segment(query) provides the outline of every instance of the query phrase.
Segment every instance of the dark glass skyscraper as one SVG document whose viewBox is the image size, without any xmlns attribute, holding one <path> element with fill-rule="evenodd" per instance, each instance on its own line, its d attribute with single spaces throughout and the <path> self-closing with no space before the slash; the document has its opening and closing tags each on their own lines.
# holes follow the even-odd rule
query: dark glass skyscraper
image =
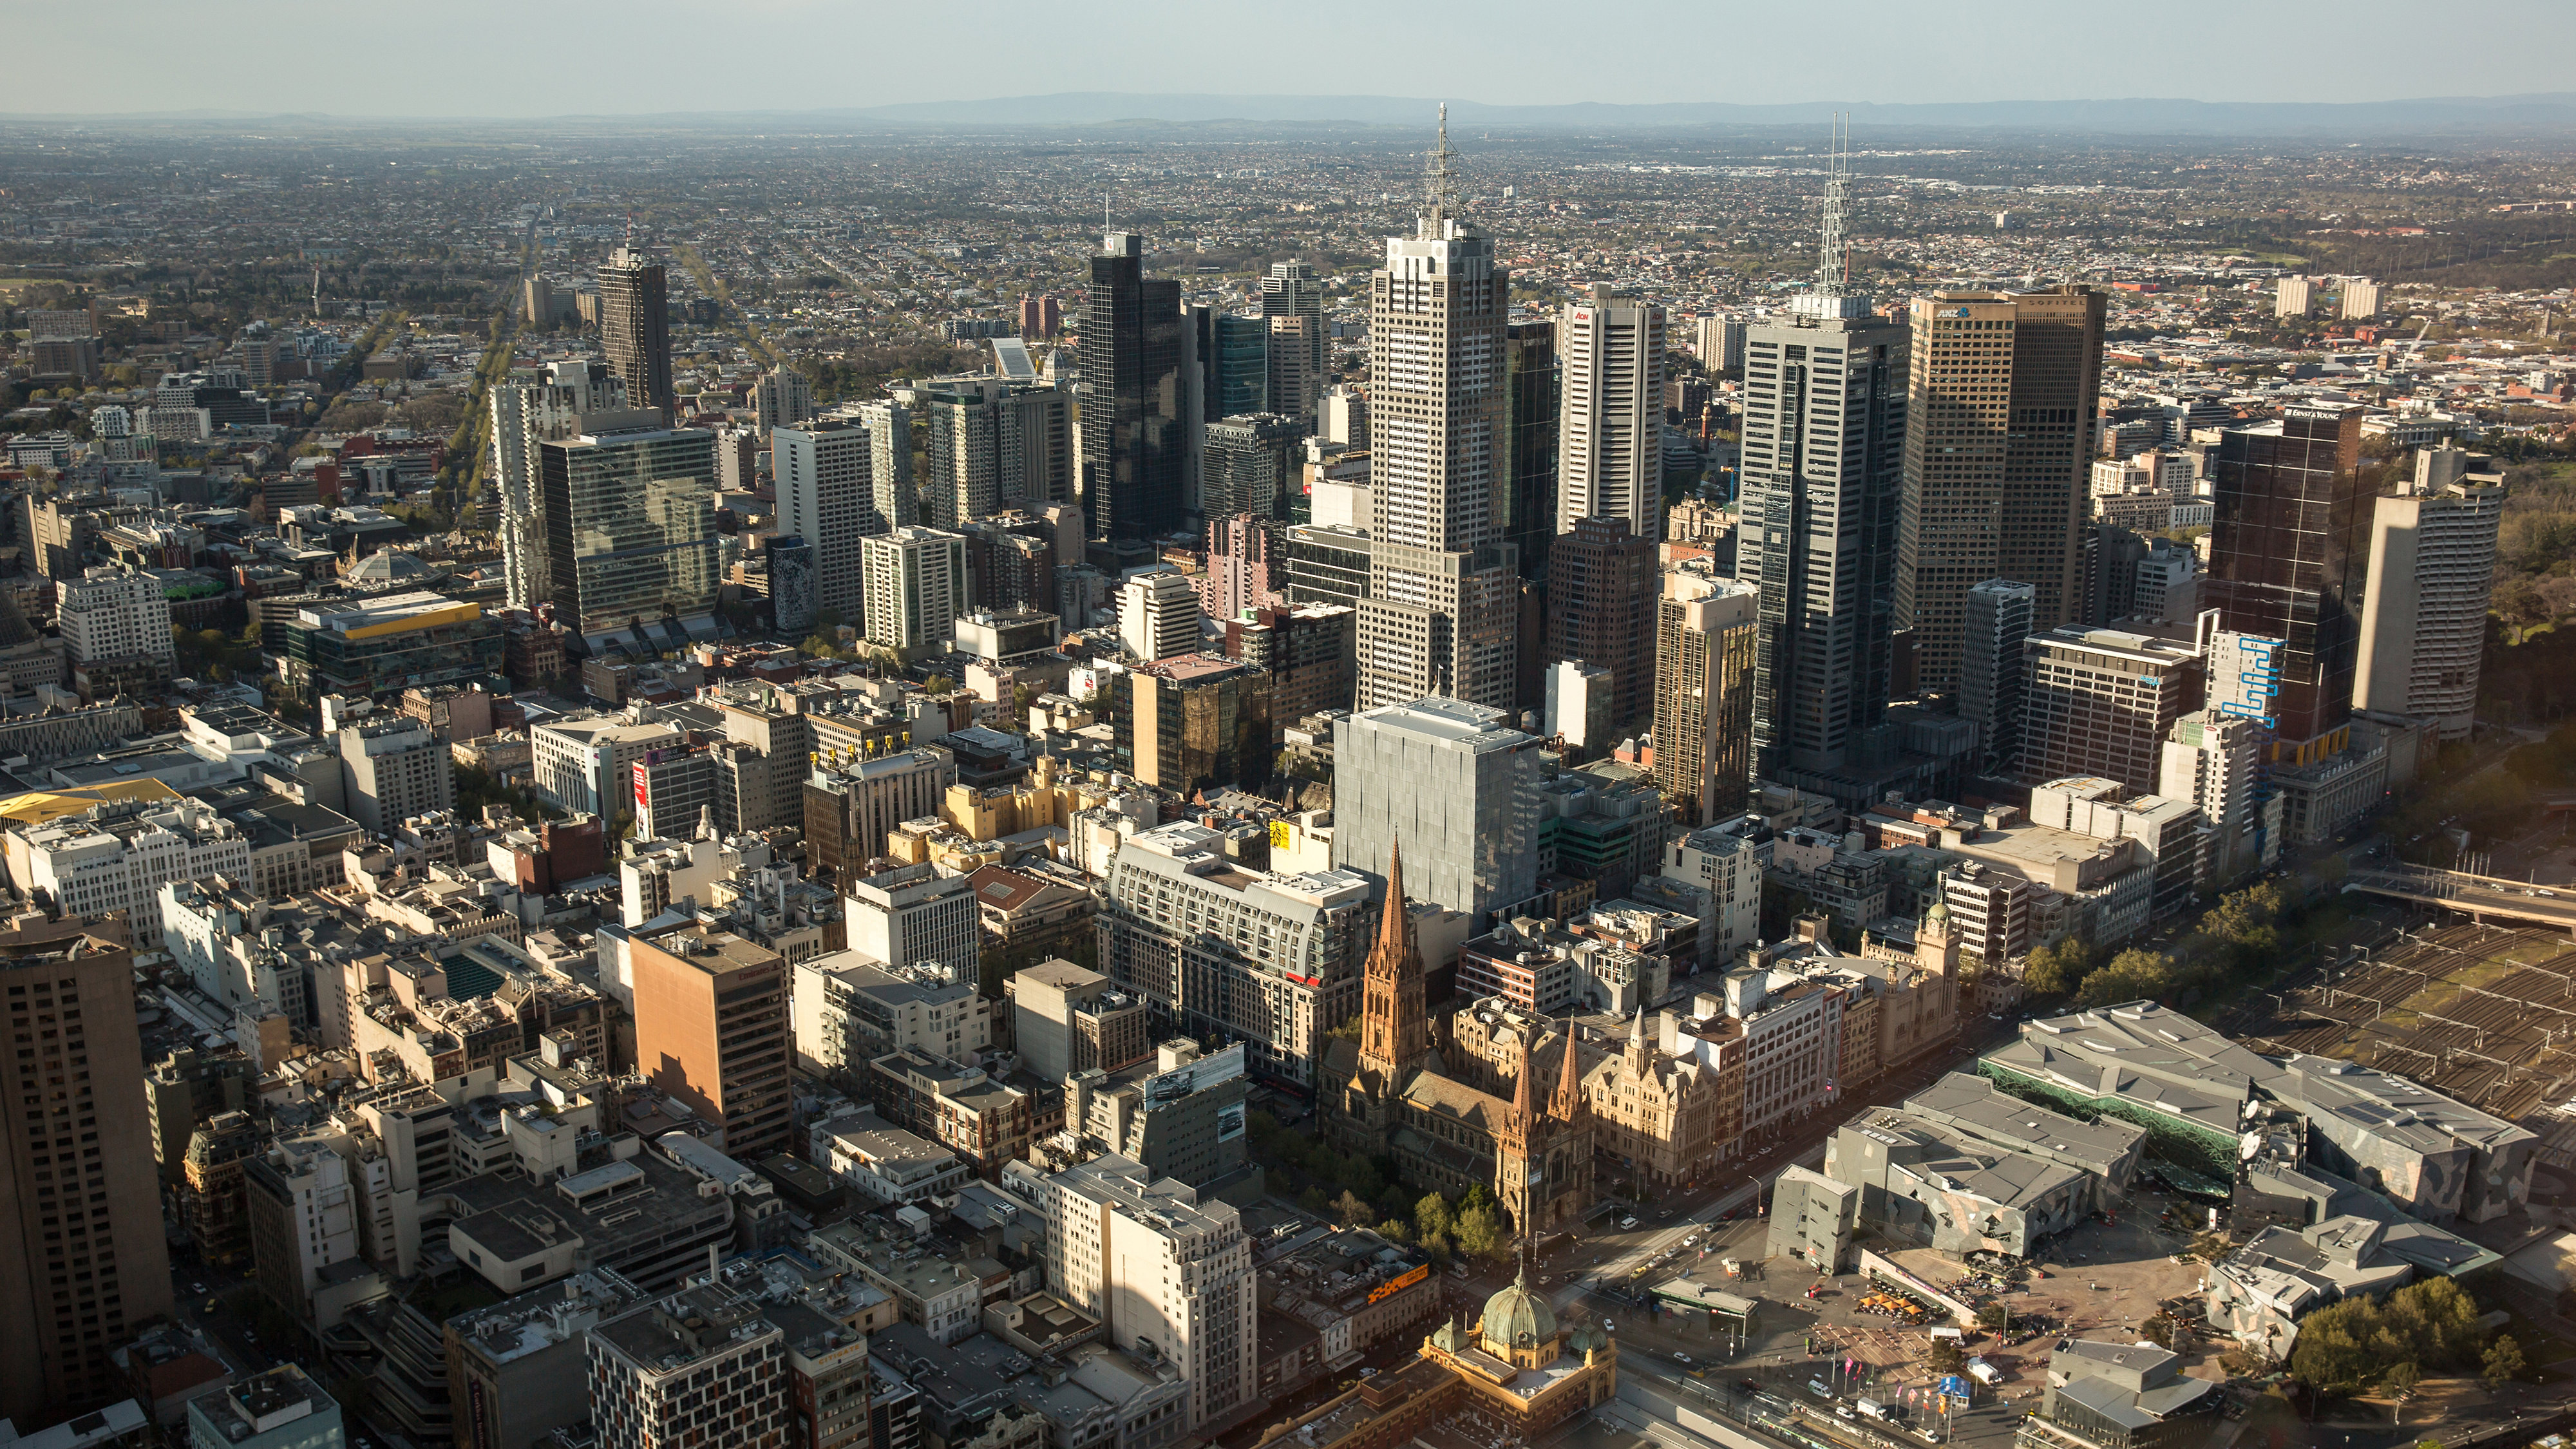
<svg viewBox="0 0 2576 1449">
<path fill-rule="evenodd" d="M 1267 408 L 1268 325 L 1264 318 L 1220 315 L 1213 319 L 1214 341 L 1210 360 L 1212 375 L 1207 412 L 1210 420 L 1264 412 Z"/>
<path fill-rule="evenodd" d="M 1556 531 L 1561 370 L 1556 351 L 1556 323 L 1552 320 L 1508 324 L 1505 343 L 1508 381 L 1508 477 L 1498 534 L 1518 547 L 1520 577 L 1533 581 L 1546 578 L 1548 546 Z"/>
<path fill-rule="evenodd" d="M 667 422 L 675 417 L 665 269 L 629 247 L 619 247 L 599 272 L 602 346 L 613 372 L 622 380 L 631 406 L 659 408 Z"/>
<path fill-rule="evenodd" d="M 2210 571 L 2202 586 L 2203 605 L 2219 610 L 2223 629 L 2283 640 L 2275 717 L 2276 761 L 2305 765 L 2342 749 L 2351 709 L 2373 506 L 2362 492 L 2358 470 L 2361 409 L 2353 404 L 2290 407 L 2281 419 L 2223 432 L 2214 468 L 2216 513 Z"/>
<path fill-rule="evenodd" d="M 1177 281 L 1142 276 L 1142 237 L 1114 231 L 1105 236 L 1103 252 L 1093 257 L 1080 344 L 1081 461 L 1084 503 L 1094 537 L 1147 538 L 1179 528 L 1185 514 L 1190 445 L 1184 415 L 1183 366 L 1190 352 Z"/>
</svg>

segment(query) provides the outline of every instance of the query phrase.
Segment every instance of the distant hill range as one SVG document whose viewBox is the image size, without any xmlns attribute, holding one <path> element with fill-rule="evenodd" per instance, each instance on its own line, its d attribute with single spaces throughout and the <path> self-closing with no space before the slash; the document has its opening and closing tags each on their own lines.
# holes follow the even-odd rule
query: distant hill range
<svg viewBox="0 0 2576 1449">
<path fill-rule="evenodd" d="M 2162 99 L 1844 105 L 1831 102 L 1767 105 L 1717 103 L 1502 105 L 1452 100 L 1450 119 L 1461 128 L 1508 126 L 1558 129 L 1823 125 L 1834 112 L 1848 110 L 1856 127 L 1944 127 L 2156 135 L 2390 135 L 2435 132 L 2576 130 L 2576 92 L 2498 97 L 2450 97 L 2344 103 L 2244 103 Z M 1287 96 L 1153 95 L 1079 92 L 973 101 L 911 103 L 818 113 L 918 126 L 1056 126 L 1158 121 L 1167 123 L 1246 122 L 1428 126 L 1437 100 L 1374 96 Z"/>
<path fill-rule="evenodd" d="M 2233 102 L 2157 99 L 1896 104 L 1819 102 L 1771 105 L 1717 103 L 1502 105 L 1451 99 L 1451 121 L 1463 130 L 1598 131 L 1680 128 L 1744 131 L 1823 127 L 1835 112 L 1848 111 L 1863 133 L 1944 129 L 2128 136 L 2368 138 L 2576 135 L 2576 92 L 2490 97 L 2440 97 L 2343 103 Z M 109 115 L 0 115 L 13 122 L 180 127 L 257 125 L 281 131 L 390 129 L 426 125 L 510 131 L 564 124 L 586 131 L 631 127 L 722 130 L 843 126 L 928 129 L 1188 125 L 1429 128 L 1439 101 L 1434 97 L 1069 93 L 1047 95 L 797 110 L 581 114 L 547 118 L 453 117 L 392 118 L 195 110 Z"/>
</svg>

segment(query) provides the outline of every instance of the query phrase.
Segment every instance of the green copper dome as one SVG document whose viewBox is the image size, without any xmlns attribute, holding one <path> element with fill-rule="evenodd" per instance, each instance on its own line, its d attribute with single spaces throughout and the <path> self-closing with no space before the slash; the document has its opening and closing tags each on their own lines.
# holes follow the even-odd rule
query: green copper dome
<svg viewBox="0 0 2576 1449">
<path fill-rule="evenodd" d="M 1545 1299 L 1528 1288 L 1523 1275 L 1517 1276 L 1513 1284 L 1490 1297 L 1483 1310 L 1482 1332 L 1487 1339 L 1511 1346 L 1533 1346 L 1554 1340 L 1557 1328 L 1551 1308 Z"/>
</svg>

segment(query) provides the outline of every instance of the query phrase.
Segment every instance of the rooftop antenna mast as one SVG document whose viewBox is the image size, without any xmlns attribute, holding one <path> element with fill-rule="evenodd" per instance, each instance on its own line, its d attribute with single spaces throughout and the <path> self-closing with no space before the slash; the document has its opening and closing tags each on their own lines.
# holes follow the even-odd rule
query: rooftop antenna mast
<svg viewBox="0 0 2576 1449">
<path fill-rule="evenodd" d="M 1821 221 L 1820 251 L 1814 290 L 1821 297 L 1838 299 L 1844 295 L 1848 273 L 1843 228 L 1847 189 L 1847 160 L 1848 114 L 1834 116 Z"/>
<path fill-rule="evenodd" d="M 1429 157 L 1426 173 L 1427 210 L 1422 233 L 1423 239 L 1437 239 L 1442 235 L 1444 221 L 1455 204 L 1455 152 L 1449 145 L 1446 128 L 1446 102 L 1440 105 L 1436 148 Z"/>
</svg>

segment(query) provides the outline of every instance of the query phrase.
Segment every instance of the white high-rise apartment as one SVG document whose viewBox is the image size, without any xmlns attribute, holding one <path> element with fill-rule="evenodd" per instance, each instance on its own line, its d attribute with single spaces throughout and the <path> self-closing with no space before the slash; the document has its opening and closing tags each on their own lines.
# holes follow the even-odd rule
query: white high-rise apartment
<svg viewBox="0 0 2576 1449">
<path fill-rule="evenodd" d="M 864 598 L 861 539 L 886 532 L 887 522 L 879 512 L 872 482 L 874 443 L 870 430 L 835 418 L 800 427 L 781 426 L 772 433 L 773 471 L 782 532 L 800 536 L 814 549 L 816 607 L 839 614 L 841 621 L 857 627 L 863 619 Z"/>
<path fill-rule="evenodd" d="M 1105 1155 L 1042 1179 L 1050 1290 L 1106 1323 L 1106 1340 L 1127 1348 L 1142 1340 L 1176 1368 L 1189 1388 L 1183 1431 L 1226 1418 L 1255 1397 L 1258 1372 L 1256 1315 L 1257 1281 L 1250 1245 L 1235 1207 L 1216 1202 L 1200 1203 L 1196 1190 L 1170 1178 L 1157 1180 L 1140 1161 Z"/>
<path fill-rule="evenodd" d="M 1694 327 L 1695 351 L 1703 366 L 1710 371 L 1742 371 L 1749 323 L 1741 318 L 1711 316 L 1696 319 Z"/>
<path fill-rule="evenodd" d="M 2204 890 L 2222 890 L 2267 862 L 2278 850 L 2278 801 L 2268 802 L 2273 816 L 2270 830 L 2264 829 L 2265 802 L 2257 798 L 2264 733 L 2257 721 L 2212 710 L 2195 711 L 2175 721 L 2162 745 L 2156 794 L 2190 803 L 2200 811 L 2209 833 L 2200 864 L 2198 884 Z"/>
<path fill-rule="evenodd" d="M 2467 471 L 2468 456 L 2457 448 L 2420 451 L 2417 479 L 2398 494 L 2374 498 L 2369 564 L 2355 671 L 2353 708 L 2432 719 L 2444 740 L 2467 739 L 2473 721 L 2504 498 L 2503 475 L 2493 471 Z"/>
<path fill-rule="evenodd" d="M 749 400 L 759 434 L 767 438 L 775 429 L 800 423 L 815 416 L 815 402 L 810 382 L 794 369 L 782 364 L 756 380 L 750 392 Z"/>
<path fill-rule="evenodd" d="M 1495 530 L 1496 496 L 1508 480 L 1507 372 L 1503 349 L 1508 307 L 1508 271 L 1496 265 L 1493 241 L 1450 213 L 1455 203 L 1444 107 L 1427 200 L 1414 237 L 1388 237 L 1385 268 L 1371 275 L 1371 466 L 1370 585 L 1357 622 L 1358 706 L 1364 709 L 1438 695 L 1498 707 L 1511 706 L 1516 674 L 1517 551 Z"/>
<path fill-rule="evenodd" d="M 2281 277 L 2276 284 L 2276 319 L 2305 318 L 2311 310 L 2313 283 L 2305 274 Z"/>
<path fill-rule="evenodd" d="M 966 570 L 962 535 L 921 527 L 899 527 L 886 534 L 864 538 L 861 549 L 865 591 L 865 636 L 872 643 L 910 650 L 953 639 L 954 621 L 965 604 Z"/>
<path fill-rule="evenodd" d="M 1775 850 L 1775 833 L 1759 816 L 1745 814 L 1673 838 L 1663 847 L 1663 875 L 1710 891 L 1713 917 L 1704 929 L 1706 958 L 1719 972 L 1732 968 L 1744 952 L 1761 944 L 1760 913 L 1763 882 Z"/>
<path fill-rule="evenodd" d="M 888 528 L 917 525 L 921 520 L 912 467 L 912 389 L 906 389 L 894 399 L 861 404 L 856 412 L 871 438 L 872 506 Z"/>
<path fill-rule="evenodd" d="M 1186 577 L 1175 571 L 1164 570 L 1136 575 L 1127 580 L 1118 593 L 1119 630 L 1122 644 L 1141 661 L 1148 662 L 1199 651 L 1201 599 Z"/>
<path fill-rule="evenodd" d="M 2365 320 L 2377 316 L 2381 307 L 2381 288 L 2378 282 L 2367 278 L 2349 277 L 2344 279 L 2341 294 L 2340 316 L 2347 320 Z"/>
<path fill-rule="evenodd" d="M 551 363 L 546 381 L 502 384 L 491 389 L 491 421 L 508 603 L 514 608 L 531 609 L 553 597 L 543 521 L 540 442 L 572 440 L 582 434 L 584 415 L 624 411 L 628 406 L 624 382 L 603 362 L 575 359 Z"/>
<path fill-rule="evenodd" d="M 79 579 L 58 580 L 58 615 L 63 639 L 72 661 L 86 663 L 149 656 L 168 658 L 175 654 L 171 612 L 162 581 L 152 574 L 131 568 L 93 567 Z"/>
<path fill-rule="evenodd" d="M 1660 541 L 1666 312 L 1660 305 L 1615 299 L 1609 286 L 1594 283 L 1589 299 L 1566 305 L 1560 313 L 1556 335 L 1561 372 L 1557 533 L 1571 532 L 1578 520 L 1589 517 L 1623 519 L 1637 538 Z"/>
<path fill-rule="evenodd" d="M 387 835 L 411 817 L 454 808 L 453 764 L 448 746 L 419 718 L 402 717 L 344 727 L 338 735 L 348 815 L 372 834 Z"/>
</svg>

